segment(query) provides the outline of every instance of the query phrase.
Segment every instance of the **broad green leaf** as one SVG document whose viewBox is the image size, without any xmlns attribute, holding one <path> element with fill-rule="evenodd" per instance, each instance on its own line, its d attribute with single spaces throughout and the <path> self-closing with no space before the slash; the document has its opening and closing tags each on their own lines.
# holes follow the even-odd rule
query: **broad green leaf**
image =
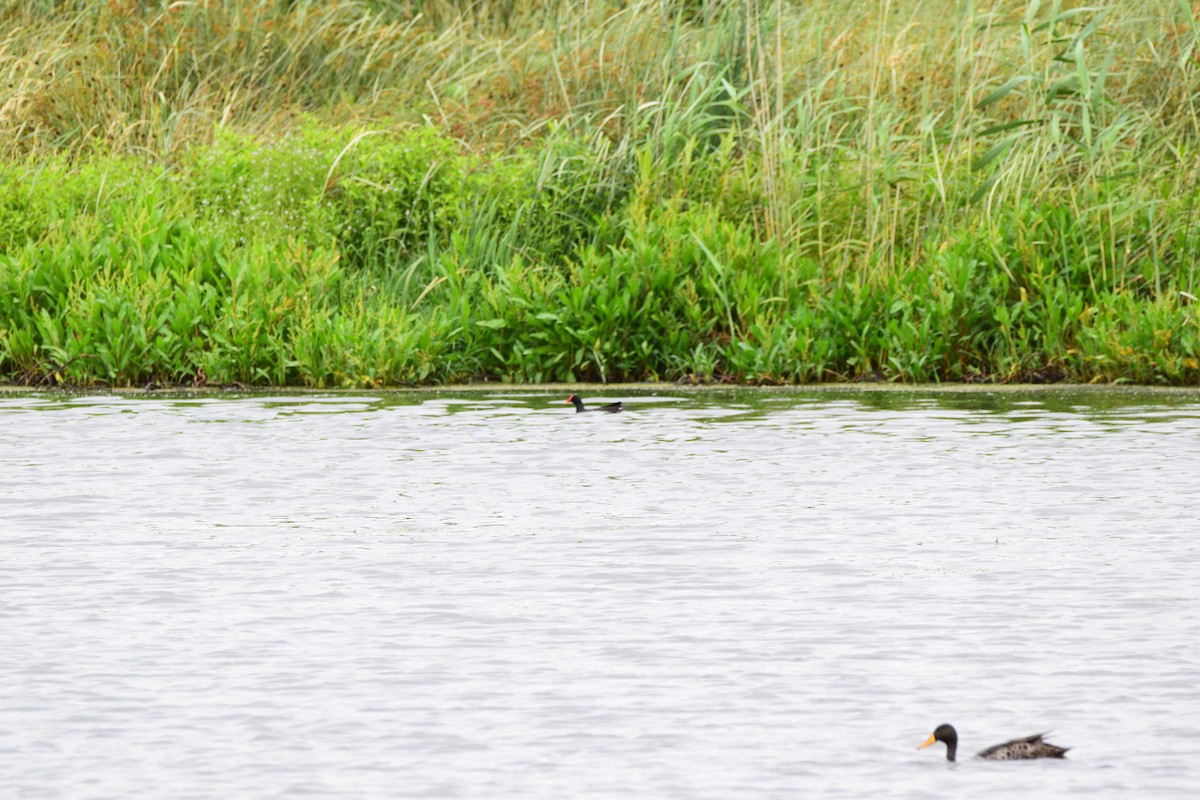
<svg viewBox="0 0 1200 800">
<path fill-rule="evenodd" d="M 974 204 L 984 197 L 992 188 L 999 179 L 1001 174 L 999 171 L 990 177 L 974 191 L 970 199 L 970 203 Z"/>
<path fill-rule="evenodd" d="M 990 148 L 978 159 L 972 165 L 972 169 L 977 171 L 985 168 L 998 158 L 1008 152 L 1018 139 L 1022 137 L 1023 133 L 1016 133 L 1005 138 Z"/>
<path fill-rule="evenodd" d="M 1026 119 L 1006 123 L 989 127 L 979 132 L 978 136 L 983 137 L 992 135 L 1016 128 L 1032 125 L 1040 124 L 1045 120 L 1037 119 Z"/>
<path fill-rule="evenodd" d="M 1053 84 L 1047 91 L 1045 96 L 1046 102 L 1050 102 L 1062 95 L 1068 95 L 1077 94 L 1080 89 L 1080 81 L 1078 75 L 1073 75 L 1062 79 Z"/>
<path fill-rule="evenodd" d="M 1018 75 L 1010 79 L 976 103 L 975 108 L 978 109 L 984 108 L 999 101 L 1020 86 L 1031 81 L 1033 77 L 1026 75 Z"/>
</svg>

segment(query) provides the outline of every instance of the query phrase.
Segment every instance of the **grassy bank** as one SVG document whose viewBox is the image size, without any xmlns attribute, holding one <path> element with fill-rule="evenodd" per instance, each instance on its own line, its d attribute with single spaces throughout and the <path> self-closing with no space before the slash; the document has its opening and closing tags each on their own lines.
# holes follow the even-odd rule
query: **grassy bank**
<svg viewBox="0 0 1200 800">
<path fill-rule="evenodd" d="M 805 382 L 867 378 L 912 381 L 1062 380 L 1200 384 L 1200 157 L 1200 6 L 1181 0 L 1121 3 L 852 1 L 824 5 L 762 0 L 622 2 L 248 2 L 82 4 L 77 8 L 47 0 L 0 10 L 0 376 L 11 382 L 137 385 L 149 382 L 359 386 L 465 381 L 702 380 Z"/>
</svg>

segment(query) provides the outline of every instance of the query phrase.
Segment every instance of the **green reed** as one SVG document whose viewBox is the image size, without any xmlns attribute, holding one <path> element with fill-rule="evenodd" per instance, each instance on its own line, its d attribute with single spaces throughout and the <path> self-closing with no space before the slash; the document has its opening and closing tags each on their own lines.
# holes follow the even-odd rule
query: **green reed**
<svg viewBox="0 0 1200 800">
<path fill-rule="evenodd" d="M 764 0 L 644 0 L 640 2 L 210 2 L 202 3 L 15 4 L 0 16 L 0 373 L 13 381 L 134 385 L 152 381 L 357 386 L 495 379 L 515 381 L 673 379 L 785 382 L 869 378 L 911 381 L 1079 380 L 1193 383 L 1200 382 L 1198 94 L 1197 12 L 1189 2 L 959 2 L 862 0 L 826 5 Z"/>
</svg>

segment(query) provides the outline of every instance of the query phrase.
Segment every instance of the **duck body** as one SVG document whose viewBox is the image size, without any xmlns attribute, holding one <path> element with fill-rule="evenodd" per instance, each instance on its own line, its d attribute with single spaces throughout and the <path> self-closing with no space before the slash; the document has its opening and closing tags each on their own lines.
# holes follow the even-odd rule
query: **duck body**
<svg viewBox="0 0 1200 800">
<path fill-rule="evenodd" d="M 616 413 L 622 411 L 622 402 L 616 402 L 593 408 L 586 408 L 581 398 L 575 394 L 571 394 L 565 402 L 572 403 L 575 407 L 576 413 L 595 411 L 610 413 Z"/>
<path fill-rule="evenodd" d="M 987 760 L 1024 760 L 1046 758 L 1064 758 L 1069 748 L 1060 747 L 1044 741 L 1045 732 L 1011 740 L 1002 744 L 996 745 L 979 752 L 976 757 Z M 940 741 L 947 745 L 946 756 L 948 761 L 956 761 L 958 738 L 956 730 L 952 725 L 942 723 L 918 749 L 922 749 Z"/>
<path fill-rule="evenodd" d="M 1064 758 L 1069 748 L 1064 748 L 1045 742 L 1043 738 L 1047 733 L 1039 733 L 1027 737 L 1015 739 L 986 749 L 977 754 L 979 758 L 990 760 L 1019 760 L 1045 758 Z"/>
</svg>

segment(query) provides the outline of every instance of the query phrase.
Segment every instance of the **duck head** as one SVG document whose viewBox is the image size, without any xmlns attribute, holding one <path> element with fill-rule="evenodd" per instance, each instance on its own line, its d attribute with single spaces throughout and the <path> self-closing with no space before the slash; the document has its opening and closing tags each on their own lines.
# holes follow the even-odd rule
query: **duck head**
<svg viewBox="0 0 1200 800">
<path fill-rule="evenodd" d="M 932 745 L 939 741 L 943 742 L 947 746 L 946 755 L 947 760 L 952 762 L 956 760 L 957 743 L 958 739 L 956 730 L 951 724 L 940 724 L 923 744 L 919 745 L 918 750 Z"/>
</svg>

